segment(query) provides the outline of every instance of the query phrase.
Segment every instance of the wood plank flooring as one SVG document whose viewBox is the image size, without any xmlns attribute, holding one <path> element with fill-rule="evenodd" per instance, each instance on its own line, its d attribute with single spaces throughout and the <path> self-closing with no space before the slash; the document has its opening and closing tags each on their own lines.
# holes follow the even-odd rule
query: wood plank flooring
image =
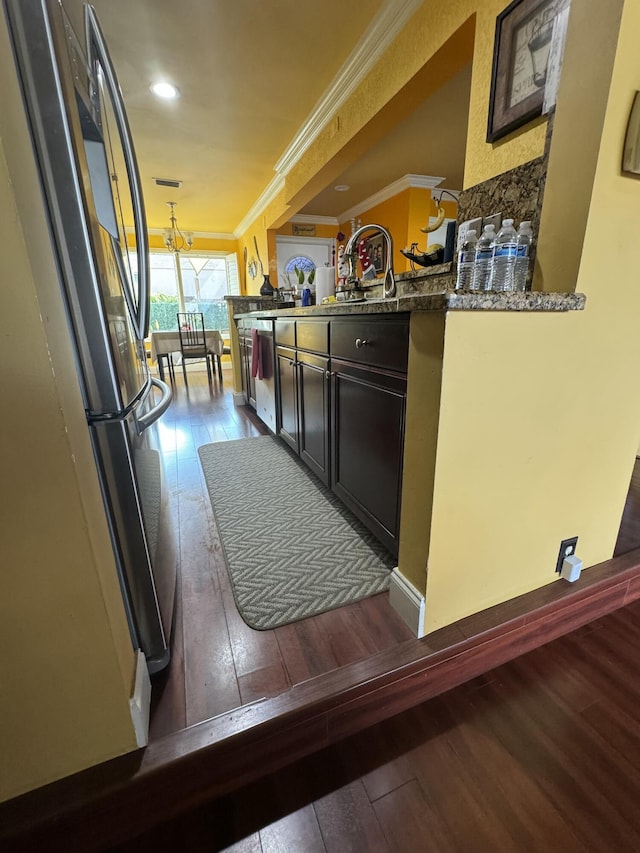
<svg viewBox="0 0 640 853">
<path fill-rule="evenodd" d="M 209 387 L 205 371 L 190 372 L 187 388 L 179 375 L 174 386 L 174 401 L 162 420 L 160 434 L 179 538 L 180 565 L 173 642 L 173 660 L 167 671 L 154 679 L 150 733 L 151 741 L 263 697 L 278 695 L 298 683 L 379 652 L 412 638 L 411 632 L 389 605 L 386 593 L 271 631 L 257 631 L 248 627 L 237 612 L 197 452 L 200 444 L 260 436 L 269 432 L 249 407 L 234 406 L 231 371 L 226 367 L 222 385 L 217 380 Z"/>
<path fill-rule="evenodd" d="M 277 853 L 397 851 L 401 853 L 465 853 L 543 851 L 620 853 L 640 850 L 640 679 L 638 669 L 640 638 L 640 602 L 636 602 L 422 704 L 231 794 L 208 803 L 116 849 L 120 853 L 179 850 Z"/>
<path fill-rule="evenodd" d="M 197 452 L 198 446 L 205 443 L 255 437 L 269 432 L 249 407 L 233 405 L 231 368 L 225 367 L 223 383 L 208 384 L 205 371 L 191 371 L 187 388 L 179 375 L 174 388 L 174 401 L 161 421 L 161 440 L 176 520 L 181 561 L 174 628 L 173 659 L 169 670 L 154 679 L 150 732 L 151 741 L 264 697 L 274 696 L 303 681 L 381 652 L 412 638 L 411 632 L 390 606 L 385 594 L 271 631 L 254 631 L 243 622 L 236 608 Z M 636 462 L 615 554 L 619 556 L 640 546 L 640 461 Z"/>
<path fill-rule="evenodd" d="M 8 849 L 155 851 L 170 850 L 338 851 L 640 850 L 635 804 L 640 790 L 637 655 L 640 627 L 640 566 L 640 519 L 637 512 L 640 475 L 636 464 L 616 552 L 623 555 L 591 569 L 580 585 L 553 585 L 456 623 L 420 641 L 397 639 L 379 652 L 396 634 L 382 595 L 369 600 L 375 609 L 297 623 L 284 632 L 253 632 L 237 621 L 195 449 L 202 439 L 260 434 L 260 425 L 249 413 L 234 409 L 227 393 L 191 378 L 188 393 L 181 387 L 163 438 L 180 526 L 183 564 L 173 666 L 154 690 L 154 738 L 146 750 L 116 759 L 1 806 L 0 837 L 11 838 Z M 235 706 L 247 696 L 275 691 L 272 667 L 284 673 L 293 688 L 273 698 L 208 718 L 214 707 Z M 348 647 L 352 631 L 358 636 L 354 651 Z M 184 728 L 203 714 L 208 722 Z"/>
</svg>

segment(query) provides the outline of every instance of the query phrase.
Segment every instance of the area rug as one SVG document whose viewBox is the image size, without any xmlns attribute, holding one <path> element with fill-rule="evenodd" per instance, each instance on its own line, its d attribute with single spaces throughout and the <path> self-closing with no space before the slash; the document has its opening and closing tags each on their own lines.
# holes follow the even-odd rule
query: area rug
<svg viewBox="0 0 640 853">
<path fill-rule="evenodd" d="M 359 600 L 388 589 L 394 558 L 277 436 L 261 437 L 202 445 L 198 451 L 224 552 L 237 607 L 245 623 L 258 630 L 272 629 Z"/>
</svg>

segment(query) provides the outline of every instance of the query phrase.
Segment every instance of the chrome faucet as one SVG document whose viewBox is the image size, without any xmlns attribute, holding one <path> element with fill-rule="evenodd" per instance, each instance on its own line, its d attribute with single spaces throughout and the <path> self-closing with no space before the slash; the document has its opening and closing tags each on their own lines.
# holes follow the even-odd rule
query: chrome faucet
<svg viewBox="0 0 640 853">
<path fill-rule="evenodd" d="M 393 270 L 393 240 L 388 230 L 382 226 L 375 224 L 370 224 L 359 227 L 350 237 L 345 248 L 345 255 L 349 264 L 350 273 L 347 279 L 347 285 L 354 285 L 355 289 L 360 289 L 360 281 L 357 277 L 356 273 L 357 255 L 357 242 L 362 233 L 372 230 L 380 232 L 384 237 L 386 244 L 386 266 L 384 276 L 384 297 L 391 297 L 395 296 L 396 288 Z"/>
</svg>

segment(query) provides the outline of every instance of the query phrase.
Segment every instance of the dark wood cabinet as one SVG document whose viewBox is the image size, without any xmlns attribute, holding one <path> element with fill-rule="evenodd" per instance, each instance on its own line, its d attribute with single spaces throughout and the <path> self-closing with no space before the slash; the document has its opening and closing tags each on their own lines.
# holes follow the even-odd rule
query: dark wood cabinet
<svg viewBox="0 0 640 853">
<path fill-rule="evenodd" d="M 336 494 L 390 551 L 397 554 L 399 527 L 405 421 L 409 324 L 408 314 L 382 317 L 279 319 L 275 320 L 278 433 L 324 483 L 330 486 Z"/>
<path fill-rule="evenodd" d="M 242 380 L 242 393 L 244 397 L 244 402 L 255 407 L 255 389 L 252 385 L 251 368 L 251 361 L 253 353 L 253 348 L 251 344 L 251 330 L 248 328 L 238 328 L 238 345 L 240 349 L 240 373 Z"/>
<path fill-rule="evenodd" d="M 281 438 L 297 453 L 299 453 L 298 408 L 296 351 L 292 348 L 276 345 L 275 352 L 276 374 L 276 384 L 277 392 L 276 397 L 277 431 Z"/>
<path fill-rule="evenodd" d="M 390 551 L 397 554 L 399 528 L 406 399 L 406 377 L 333 359 L 332 364 L 332 489 Z"/>
<path fill-rule="evenodd" d="M 292 327 L 291 321 L 277 320 L 275 325 L 276 347 L 276 369 L 278 389 L 277 402 L 277 415 L 278 431 L 283 440 L 303 459 L 314 473 L 328 486 L 330 478 L 329 435 L 329 390 L 328 321 L 298 321 L 297 328 Z M 320 350 L 320 354 L 311 350 Z"/>
<path fill-rule="evenodd" d="M 251 375 L 252 354 L 253 352 L 251 332 L 251 328 L 248 324 L 244 325 L 239 324 L 238 331 L 238 338 L 241 363 L 240 368 L 242 384 L 242 390 L 245 402 L 250 405 L 255 409 L 256 405 L 256 395 L 255 380 Z"/>
<path fill-rule="evenodd" d="M 328 485 L 330 481 L 329 453 L 330 449 L 329 432 L 329 358 L 298 351 L 297 375 L 298 387 L 298 410 L 299 454 L 319 478 Z"/>
<path fill-rule="evenodd" d="M 331 410 L 332 464 L 331 481 L 332 489 L 390 551 L 397 554 L 398 546 L 404 442 L 409 334 L 409 315 L 394 315 L 382 317 L 344 317 L 332 321 L 330 347 L 332 383 Z"/>
</svg>

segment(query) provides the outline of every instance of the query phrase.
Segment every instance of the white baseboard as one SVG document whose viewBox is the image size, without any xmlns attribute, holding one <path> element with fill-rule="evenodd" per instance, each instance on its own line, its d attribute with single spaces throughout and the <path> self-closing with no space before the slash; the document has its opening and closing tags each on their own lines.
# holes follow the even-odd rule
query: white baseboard
<svg viewBox="0 0 640 853">
<path fill-rule="evenodd" d="M 148 742 L 149 723 L 151 692 L 151 684 L 144 653 L 139 649 L 137 653 L 136 671 L 133 695 L 130 699 L 130 712 L 136 736 L 136 740 L 138 747 L 146 746 Z"/>
<path fill-rule="evenodd" d="M 389 595 L 390 604 L 419 639 L 424 636 L 425 597 L 400 573 L 396 566 L 392 571 Z"/>
</svg>

